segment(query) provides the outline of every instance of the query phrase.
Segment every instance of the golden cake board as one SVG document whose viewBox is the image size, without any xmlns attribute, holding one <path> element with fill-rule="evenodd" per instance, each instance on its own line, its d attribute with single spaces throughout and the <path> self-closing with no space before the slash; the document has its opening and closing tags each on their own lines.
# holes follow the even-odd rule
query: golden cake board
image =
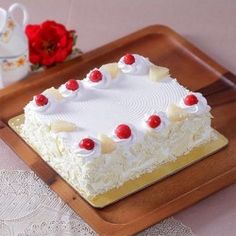
<svg viewBox="0 0 236 236">
<path fill-rule="evenodd" d="M 131 194 L 141 190 L 167 177 L 176 173 L 198 161 L 216 152 L 224 147 L 228 144 L 228 140 L 221 134 L 215 130 L 214 131 L 216 138 L 204 144 L 192 149 L 188 154 L 179 157 L 174 161 L 168 162 L 161 165 L 156 168 L 150 173 L 146 173 L 135 179 L 130 180 L 126 182 L 121 186 L 117 188 L 112 189 L 102 194 L 100 194 L 92 198 L 85 198 L 81 192 L 80 195 L 88 202 L 93 206 L 97 208 L 102 208 L 113 203 L 118 201 L 126 197 Z M 9 126 L 20 136 L 24 139 L 24 141 L 30 145 L 32 149 L 40 155 L 40 153 L 21 136 L 21 126 L 24 122 L 24 115 L 22 114 L 13 118 L 8 121 Z"/>
</svg>

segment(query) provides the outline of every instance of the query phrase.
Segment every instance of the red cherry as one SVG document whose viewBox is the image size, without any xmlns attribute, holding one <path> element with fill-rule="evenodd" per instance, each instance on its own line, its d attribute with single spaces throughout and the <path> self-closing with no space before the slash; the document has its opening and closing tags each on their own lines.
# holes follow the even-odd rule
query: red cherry
<svg viewBox="0 0 236 236">
<path fill-rule="evenodd" d="M 92 82 L 100 82 L 98 81 L 102 80 L 103 75 L 102 74 L 99 70 L 96 69 L 94 70 L 90 73 L 89 78 Z"/>
<path fill-rule="evenodd" d="M 74 91 L 78 89 L 79 87 L 79 83 L 74 79 L 69 79 L 71 80 L 67 81 L 65 85 L 68 90 L 70 90 Z"/>
<path fill-rule="evenodd" d="M 124 63 L 130 65 L 134 63 L 135 61 L 135 57 L 131 54 L 126 54 L 123 59 Z"/>
<path fill-rule="evenodd" d="M 184 104 L 188 106 L 190 106 L 194 105 L 198 103 L 198 100 L 196 96 L 192 94 L 188 95 L 184 98 Z"/>
<path fill-rule="evenodd" d="M 161 124 L 161 120 L 159 116 L 157 115 L 152 115 L 148 118 L 147 122 L 148 126 L 152 128 L 156 128 L 157 127 Z"/>
<path fill-rule="evenodd" d="M 90 150 L 92 150 L 94 148 L 95 144 L 95 143 L 92 139 L 88 138 L 85 138 L 81 140 L 79 144 L 79 147 L 83 149 Z"/>
<path fill-rule="evenodd" d="M 34 99 L 36 104 L 39 106 L 43 106 L 48 104 L 48 98 L 42 94 L 38 94 L 40 95 L 36 95 Z"/>
<path fill-rule="evenodd" d="M 115 129 L 115 133 L 118 138 L 123 139 L 128 139 L 131 135 L 131 130 L 129 126 L 124 124 L 121 124 Z"/>
</svg>

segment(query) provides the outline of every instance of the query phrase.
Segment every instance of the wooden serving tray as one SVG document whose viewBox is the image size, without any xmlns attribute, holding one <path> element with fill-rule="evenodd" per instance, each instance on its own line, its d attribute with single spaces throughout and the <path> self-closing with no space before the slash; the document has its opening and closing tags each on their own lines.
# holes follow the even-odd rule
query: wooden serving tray
<svg viewBox="0 0 236 236">
<path fill-rule="evenodd" d="M 5 89 L 0 92 L 0 136 L 18 155 L 37 174 L 76 212 L 101 235 L 130 235 L 142 230 L 175 213 L 193 204 L 211 194 L 235 182 L 236 178 L 236 124 L 236 76 L 215 62 L 172 30 L 164 26 L 151 26 L 81 56 L 73 60 L 34 75 Z M 213 127 L 229 139 L 229 144 L 226 148 L 159 182 L 116 203 L 102 209 L 95 209 L 86 202 L 41 159 L 7 124 L 9 119 L 22 113 L 22 109 L 34 95 L 51 86 L 57 86 L 66 81 L 72 76 L 77 76 L 82 79 L 88 70 L 99 65 L 113 61 L 117 61 L 126 52 L 143 54 L 156 64 L 169 67 L 172 76 L 178 78 L 179 82 L 192 90 L 197 90 L 203 93 L 212 107 L 212 113 L 215 118 L 213 122 Z"/>
</svg>

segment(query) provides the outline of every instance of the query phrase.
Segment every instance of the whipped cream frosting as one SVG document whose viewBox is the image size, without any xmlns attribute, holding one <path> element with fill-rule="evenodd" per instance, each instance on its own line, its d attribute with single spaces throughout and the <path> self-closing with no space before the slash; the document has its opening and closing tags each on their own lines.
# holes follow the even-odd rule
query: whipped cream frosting
<svg viewBox="0 0 236 236">
<path fill-rule="evenodd" d="M 100 81 L 96 82 L 91 81 L 89 78 L 90 75 L 93 70 L 92 70 L 88 73 L 86 77 L 83 81 L 84 86 L 86 86 L 92 88 L 106 88 L 110 85 L 111 79 L 111 75 L 104 69 L 100 68 L 99 70 L 102 74 L 102 79 Z M 96 67 L 94 70 L 96 69 L 98 70 Z"/>
<path fill-rule="evenodd" d="M 93 140 L 95 144 L 93 149 L 91 150 L 87 150 L 83 148 L 80 148 L 79 146 L 79 142 L 75 142 L 73 146 L 73 152 L 77 154 L 82 157 L 86 157 L 86 158 L 90 157 L 92 158 L 100 156 L 101 152 L 101 145 L 99 140 L 93 137 L 87 137 Z"/>
<path fill-rule="evenodd" d="M 155 111 L 150 114 L 145 114 L 144 119 L 144 127 L 149 130 L 153 130 L 157 132 L 161 132 L 162 131 L 168 126 L 169 122 L 169 120 L 166 113 L 162 111 L 156 112 Z M 147 125 L 147 121 L 151 115 L 156 115 L 160 117 L 161 121 L 160 125 L 155 128 L 152 128 Z"/>
<path fill-rule="evenodd" d="M 191 114 L 193 114 L 200 115 L 210 111 L 211 109 L 209 105 L 207 104 L 207 100 L 205 99 L 201 93 L 197 93 L 191 92 L 187 95 L 191 95 L 191 94 L 196 96 L 198 100 L 198 103 L 190 106 L 185 104 L 184 101 L 184 97 L 182 98 L 181 99 L 178 105 L 187 112 Z"/>
<path fill-rule="evenodd" d="M 31 110 L 35 112 L 44 114 L 48 114 L 52 113 L 56 111 L 57 102 L 54 97 L 50 96 L 47 95 L 48 101 L 48 103 L 46 105 L 42 106 L 38 106 L 35 101 L 35 96 L 34 96 L 32 101 L 27 105 L 26 109 Z"/>
<path fill-rule="evenodd" d="M 63 84 L 58 88 L 60 89 L 58 89 L 60 93 L 61 93 L 64 98 L 69 99 L 80 99 L 85 98 L 86 94 L 85 90 L 84 92 L 84 87 L 82 82 L 78 80 L 77 81 L 79 85 L 79 88 L 76 90 L 75 91 L 67 89 L 65 84 Z"/>
<path fill-rule="evenodd" d="M 131 145 L 135 143 L 138 139 L 141 139 L 141 132 L 138 136 L 137 132 L 138 132 L 133 125 L 129 124 L 127 125 L 130 127 L 131 131 L 131 136 L 129 138 L 125 139 L 120 139 L 120 138 L 116 136 L 115 131 L 114 129 L 111 137 L 115 143 L 116 142 L 119 145 L 125 145 L 125 147 L 129 147 L 129 145 Z"/>
<path fill-rule="evenodd" d="M 118 67 L 120 68 L 123 73 L 133 75 L 144 75 L 148 74 L 151 64 L 149 60 L 149 59 L 139 55 L 135 54 L 133 54 L 134 58 L 135 58 L 135 62 L 134 63 L 130 65 L 125 63 L 124 61 L 124 57 L 121 58 L 118 63 Z"/>
</svg>

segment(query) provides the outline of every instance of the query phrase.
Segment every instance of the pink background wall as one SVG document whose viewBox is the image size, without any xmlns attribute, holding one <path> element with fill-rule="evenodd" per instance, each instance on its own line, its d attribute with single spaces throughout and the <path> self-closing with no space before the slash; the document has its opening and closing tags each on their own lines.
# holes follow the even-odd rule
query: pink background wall
<svg viewBox="0 0 236 236">
<path fill-rule="evenodd" d="M 79 36 L 79 47 L 85 52 L 125 35 L 131 32 L 151 24 L 164 24 L 170 26 L 191 41 L 208 54 L 236 74 L 236 0 L 115 0 L 19 0 L 17 1 L 26 5 L 30 14 L 30 23 L 39 23 L 47 19 L 53 19 L 67 25 L 71 29 L 77 29 Z M 5 8 L 15 1 L 13 0 L 0 0 L 0 6 Z"/>
</svg>

